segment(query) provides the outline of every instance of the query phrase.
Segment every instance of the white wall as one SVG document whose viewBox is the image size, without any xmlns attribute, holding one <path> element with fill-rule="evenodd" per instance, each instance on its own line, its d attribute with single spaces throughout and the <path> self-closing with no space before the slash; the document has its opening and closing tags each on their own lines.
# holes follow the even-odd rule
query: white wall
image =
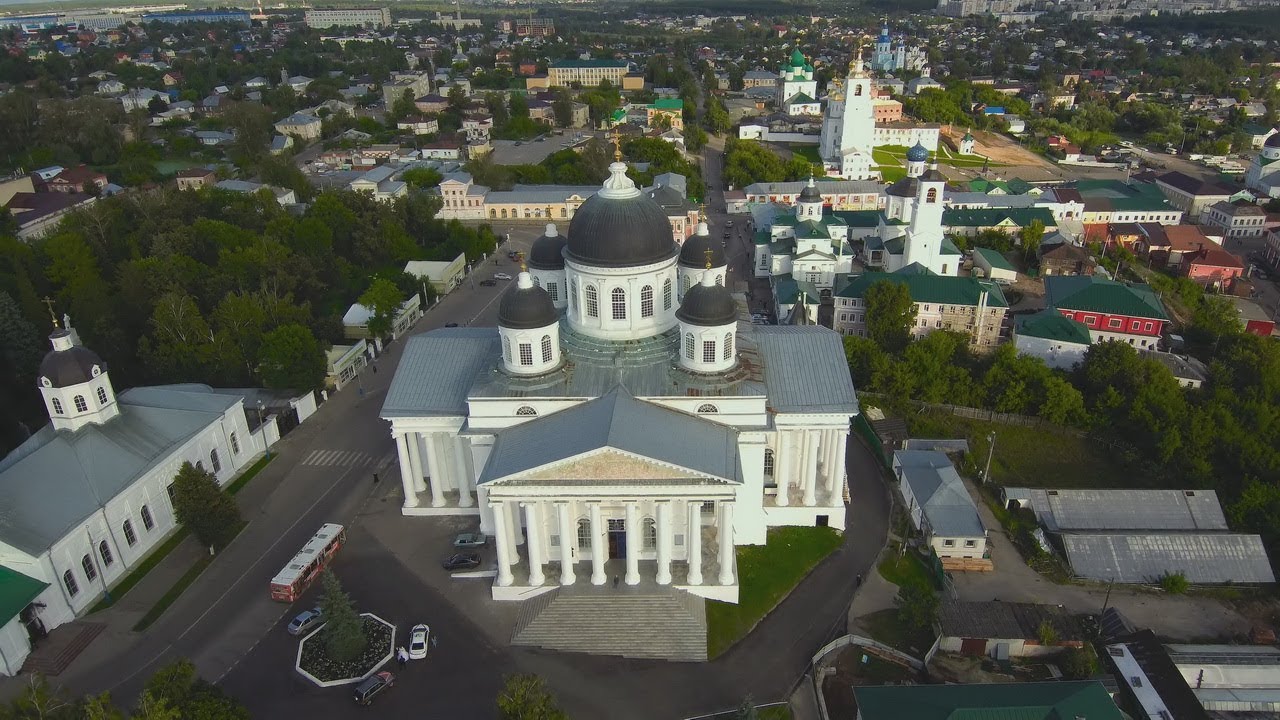
<svg viewBox="0 0 1280 720">
<path fill-rule="evenodd" d="M 1018 354 L 1031 356 L 1039 358 L 1052 368 L 1068 370 L 1078 363 L 1082 362 L 1089 346 L 1081 344 L 1052 340 L 1037 337 L 1025 336 L 1015 334 L 1014 341 Z"/>
</svg>

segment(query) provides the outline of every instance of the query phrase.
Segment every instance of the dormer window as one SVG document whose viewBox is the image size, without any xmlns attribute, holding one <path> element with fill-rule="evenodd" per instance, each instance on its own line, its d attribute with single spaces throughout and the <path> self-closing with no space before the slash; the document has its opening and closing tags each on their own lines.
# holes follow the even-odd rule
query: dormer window
<svg viewBox="0 0 1280 720">
<path fill-rule="evenodd" d="M 46 388 L 52 388 L 53 386 L 51 381 L 48 377 L 41 376 L 40 381 L 41 385 Z"/>
<path fill-rule="evenodd" d="M 95 378 L 101 374 L 101 368 L 98 364 L 91 367 L 91 376 Z"/>
<path fill-rule="evenodd" d="M 64 415 L 64 409 L 60 399 L 55 397 L 51 399 L 51 405 L 56 415 Z"/>
</svg>

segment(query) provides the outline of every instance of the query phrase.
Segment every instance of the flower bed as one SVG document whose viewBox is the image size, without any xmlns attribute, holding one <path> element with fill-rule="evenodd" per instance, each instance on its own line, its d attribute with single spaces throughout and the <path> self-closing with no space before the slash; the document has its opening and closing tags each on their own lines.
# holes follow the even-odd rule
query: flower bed
<svg viewBox="0 0 1280 720">
<path fill-rule="evenodd" d="M 299 673 L 322 687 L 354 683 L 367 677 L 392 658 L 394 654 L 395 627 L 374 615 L 367 613 L 361 615 L 367 645 L 363 653 L 353 661 L 344 663 L 338 662 L 328 657 L 323 636 L 325 626 L 320 627 L 301 641 L 295 666 Z"/>
</svg>

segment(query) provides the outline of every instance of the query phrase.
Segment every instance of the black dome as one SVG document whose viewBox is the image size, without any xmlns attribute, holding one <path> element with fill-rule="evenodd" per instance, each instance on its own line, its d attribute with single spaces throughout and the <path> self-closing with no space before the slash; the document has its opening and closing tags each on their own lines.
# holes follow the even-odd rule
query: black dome
<svg viewBox="0 0 1280 720">
<path fill-rule="evenodd" d="M 551 235 L 544 234 L 534 241 L 530 250 L 527 261 L 529 267 L 540 270 L 564 270 L 564 260 L 562 252 L 568 241 L 564 236 L 559 234 Z M 548 226 L 548 233 L 556 227 L 552 224 Z"/>
<path fill-rule="evenodd" d="M 721 326 L 733 323 L 737 320 L 738 314 L 737 306 L 727 287 L 718 284 L 706 285 L 700 282 L 686 291 L 676 315 L 679 320 L 693 325 L 704 326 Z"/>
<path fill-rule="evenodd" d="M 652 264 L 674 257 L 677 251 L 672 235 L 672 228 L 664 210 L 656 201 L 639 191 L 625 174 L 625 164 L 615 163 L 611 167 L 612 175 L 603 188 L 580 206 L 572 219 L 568 233 L 567 254 L 570 259 L 585 265 L 600 267 L 628 267 Z"/>
<path fill-rule="evenodd" d="M 545 327 L 557 323 L 559 316 L 548 293 L 540 287 L 532 284 L 531 279 L 528 288 L 518 285 L 508 290 L 503 296 L 499 306 L 498 323 L 500 327 L 512 329 L 529 329 Z"/>
<path fill-rule="evenodd" d="M 904 177 L 895 182 L 886 189 L 886 194 L 899 197 L 915 197 L 918 189 L 918 182 L 917 178 Z"/>
<path fill-rule="evenodd" d="M 56 389 L 87 382 L 94 378 L 92 370 L 96 365 L 101 372 L 106 372 L 107 366 L 96 353 L 81 345 L 74 345 L 67 349 L 50 351 L 42 360 L 39 369 L 39 375 L 49 380 Z"/>
<path fill-rule="evenodd" d="M 811 179 L 810 183 L 804 187 L 798 197 L 798 202 L 824 202 L 821 194 L 815 183 Z"/>
<path fill-rule="evenodd" d="M 715 241 L 708 235 L 695 234 L 684 241 L 681 247 L 679 264 L 685 267 L 696 268 L 705 268 L 707 260 L 706 250 L 711 250 L 711 261 L 712 267 L 724 267 L 727 263 L 723 247 L 720 243 Z"/>
<path fill-rule="evenodd" d="M 1280 132 L 1271 135 L 1267 138 L 1264 144 L 1265 147 L 1274 148 L 1280 148 Z"/>
</svg>

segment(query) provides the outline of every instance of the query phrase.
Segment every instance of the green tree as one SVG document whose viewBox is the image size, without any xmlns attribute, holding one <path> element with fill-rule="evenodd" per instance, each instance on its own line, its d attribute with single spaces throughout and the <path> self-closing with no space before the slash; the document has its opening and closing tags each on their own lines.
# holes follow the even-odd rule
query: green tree
<svg viewBox="0 0 1280 720">
<path fill-rule="evenodd" d="M 1168 572 L 1160 578 L 1160 585 L 1163 590 L 1170 594 L 1185 594 L 1191 585 L 1184 574 L 1180 572 Z"/>
<path fill-rule="evenodd" d="M 885 280 L 880 280 L 869 286 L 865 293 L 867 336 L 886 352 L 895 353 L 902 351 L 910 340 L 910 329 L 914 324 L 917 312 L 906 284 Z"/>
<path fill-rule="evenodd" d="M 141 355 L 152 371 L 163 377 L 171 378 L 208 379 L 214 352 L 213 335 L 194 298 L 185 292 L 169 291 L 158 299 L 150 321 L 151 332 L 140 344 Z"/>
<path fill-rule="evenodd" d="M 411 89 L 406 89 L 399 98 L 396 99 L 390 111 L 390 119 L 397 121 L 414 114 L 418 112 Z"/>
<path fill-rule="evenodd" d="M 1090 644 L 1086 644 L 1081 648 L 1073 648 L 1066 651 L 1059 665 L 1066 677 L 1071 680 L 1083 680 L 1093 677 L 1098 671 L 1098 660 L 1095 652 Z"/>
<path fill-rule="evenodd" d="M 348 662 L 360 656 L 368 643 L 363 628 L 363 621 L 356 612 L 349 597 L 344 591 L 334 571 L 323 572 L 322 585 L 323 589 L 320 605 L 325 623 L 322 636 L 328 656 L 339 662 Z"/>
<path fill-rule="evenodd" d="M 1021 229 L 1019 233 L 1024 260 L 1028 263 L 1033 262 L 1038 255 L 1038 251 L 1045 235 L 1045 225 L 1039 220 L 1034 220 L 1029 224 Z"/>
<path fill-rule="evenodd" d="M 197 467 L 189 462 L 184 462 L 173 481 L 173 503 L 176 519 L 193 533 L 203 546 L 221 549 L 234 538 L 238 531 L 241 521 L 238 507 L 233 499 L 219 484 L 212 472 Z"/>
<path fill-rule="evenodd" d="M 326 361 L 322 347 L 310 329 L 298 324 L 292 323 L 283 325 L 265 334 L 260 347 L 258 369 L 263 383 L 267 388 L 298 390 L 303 391 L 318 388 L 323 381 L 326 370 Z"/>
<path fill-rule="evenodd" d="M 937 618 L 940 601 L 936 591 L 921 582 L 909 582 L 900 587 L 895 600 L 898 618 L 903 624 L 916 629 L 930 629 Z"/>
<path fill-rule="evenodd" d="M 559 88 L 554 91 L 552 103 L 552 108 L 556 123 L 560 127 L 565 128 L 570 127 L 573 123 L 573 100 L 572 96 L 568 90 L 564 88 Z"/>
<path fill-rule="evenodd" d="M 500 720 L 567 720 L 567 715 L 558 706 L 554 697 L 547 688 L 542 678 L 531 674 L 518 674 L 508 676 L 503 689 L 497 700 Z"/>
<path fill-rule="evenodd" d="M 73 701 L 67 699 L 58 689 L 51 686 L 42 674 L 32 673 L 26 677 L 22 691 L 9 704 L 4 717 L 16 720 L 78 720 L 80 716 Z"/>
<path fill-rule="evenodd" d="M 1058 632 L 1052 623 L 1047 618 L 1040 623 L 1037 629 L 1037 635 L 1041 645 L 1046 647 L 1055 645 L 1058 640 Z"/>
<path fill-rule="evenodd" d="M 401 180 L 413 188 L 418 189 L 428 189 L 438 186 L 443 177 L 438 171 L 431 168 L 423 167 L 415 167 L 404 172 L 401 176 Z"/>
<path fill-rule="evenodd" d="M 149 679 L 134 716 L 135 720 L 169 720 L 177 718 L 187 718 L 203 720 L 249 720 L 249 713 L 241 704 L 228 696 L 218 687 L 199 677 L 193 664 L 189 660 L 181 659 L 161 668 Z"/>
<path fill-rule="evenodd" d="M 707 134 L 702 128 L 696 125 L 686 125 L 684 133 L 685 146 L 688 151 L 694 153 L 700 152 L 706 144 L 707 140 Z"/>
<path fill-rule="evenodd" d="M 368 332 L 373 337 L 384 337 L 391 332 L 395 318 L 404 302 L 404 295 L 394 282 L 381 278 L 375 278 L 365 293 L 360 296 L 359 301 L 361 305 L 370 310 L 372 314 L 368 322 Z"/>
</svg>

